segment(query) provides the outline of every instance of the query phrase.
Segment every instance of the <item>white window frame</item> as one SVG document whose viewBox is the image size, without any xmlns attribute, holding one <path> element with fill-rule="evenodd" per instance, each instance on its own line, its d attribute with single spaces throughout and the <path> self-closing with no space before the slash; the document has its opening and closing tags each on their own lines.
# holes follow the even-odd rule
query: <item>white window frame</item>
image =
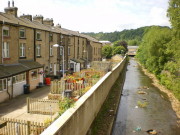
<svg viewBox="0 0 180 135">
<path fill-rule="evenodd" d="M 9 42 L 3 42 L 3 58 L 9 58 L 10 57 L 9 52 Z"/>
<path fill-rule="evenodd" d="M 8 38 L 9 34 L 9 27 L 3 26 L 3 36 L 7 36 Z M 4 35 L 4 30 L 8 31 L 8 34 L 6 35 Z"/>
<path fill-rule="evenodd" d="M 62 57 L 63 53 L 63 50 L 60 46 L 60 54 Z"/>
<path fill-rule="evenodd" d="M 36 56 L 41 56 L 41 45 L 39 44 L 37 45 L 36 46 Z"/>
<path fill-rule="evenodd" d="M 49 41 L 52 42 L 53 40 L 53 34 L 51 32 L 49 35 Z"/>
<path fill-rule="evenodd" d="M 36 40 L 41 40 L 41 32 L 36 32 Z M 39 36 L 38 37 L 38 35 L 39 35 Z"/>
<path fill-rule="evenodd" d="M 25 28 L 24 30 L 23 28 L 19 30 L 19 37 L 21 38 L 25 38 L 26 37 L 25 33 L 26 35 Z M 24 36 L 21 36 L 21 32 L 24 32 Z"/>
<path fill-rule="evenodd" d="M 21 57 L 25 57 L 26 55 L 26 50 L 25 52 L 26 48 L 26 44 L 24 43 L 20 43 L 19 50 L 19 56 Z"/>
<path fill-rule="evenodd" d="M 15 76 L 13 76 L 14 80 L 13 78 L 13 84 L 22 83 L 20 82 L 26 81 L 26 73 L 21 73 L 23 74 L 19 74 Z"/>
<path fill-rule="evenodd" d="M 31 70 L 31 76 L 33 80 L 36 80 L 38 77 L 38 70 L 36 68 L 35 70 Z M 36 73 L 35 74 L 35 75 L 32 74 Z"/>
<path fill-rule="evenodd" d="M 50 63 L 49 67 L 49 71 L 52 72 L 53 70 L 52 65 L 54 64 Z"/>
<path fill-rule="evenodd" d="M 68 47 L 68 55 L 70 55 L 70 47 Z"/>
<path fill-rule="evenodd" d="M 53 56 L 53 47 L 54 46 L 50 45 L 50 56 Z"/>
<path fill-rule="evenodd" d="M 0 92 L 7 90 L 7 86 L 8 88 L 7 83 L 7 79 L 0 79 L 0 84 L 2 87 L 1 88 L 3 89 L 0 89 Z M 4 80 L 5 82 L 5 87 L 4 84 Z"/>
</svg>

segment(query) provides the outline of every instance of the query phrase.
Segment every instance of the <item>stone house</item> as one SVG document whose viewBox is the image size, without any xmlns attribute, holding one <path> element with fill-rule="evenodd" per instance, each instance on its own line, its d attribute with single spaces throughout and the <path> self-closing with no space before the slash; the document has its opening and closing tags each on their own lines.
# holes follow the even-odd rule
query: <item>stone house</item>
<svg viewBox="0 0 180 135">
<path fill-rule="evenodd" d="M 44 19 L 42 15 L 32 17 L 32 15 L 22 15 L 19 18 L 17 14 L 18 8 L 13 4 L 11 8 L 9 4 L 7 8 L 5 8 L 5 13 L 0 13 L 0 50 L 0 102 L 14 97 L 24 93 L 24 85 L 28 86 L 31 91 L 44 82 L 44 77 L 48 75 L 58 75 L 63 68 L 63 55 L 64 57 L 64 65 L 66 70 L 73 68 L 73 71 L 78 71 L 84 68 L 86 68 L 88 63 L 95 60 L 101 60 L 101 55 L 100 51 L 102 44 L 93 38 L 82 34 L 76 31 L 69 30 L 62 28 L 59 24 L 54 27 L 53 19 Z M 62 46 L 63 47 L 54 47 L 55 44 Z"/>
</svg>

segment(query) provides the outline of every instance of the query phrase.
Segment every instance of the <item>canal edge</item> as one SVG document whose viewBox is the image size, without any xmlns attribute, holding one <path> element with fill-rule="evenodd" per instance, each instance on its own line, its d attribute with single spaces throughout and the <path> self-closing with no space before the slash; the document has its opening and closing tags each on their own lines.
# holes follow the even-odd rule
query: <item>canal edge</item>
<svg viewBox="0 0 180 135">
<path fill-rule="evenodd" d="M 151 73 L 146 69 L 136 60 L 138 64 L 141 68 L 144 74 L 146 75 L 151 79 L 153 83 L 151 83 L 161 91 L 167 94 L 170 102 L 171 102 L 171 105 L 173 109 L 176 114 L 177 118 L 179 118 L 180 120 L 180 108 L 179 110 L 180 106 L 180 101 L 178 101 L 178 100 L 170 90 L 165 87 L 166 86 L 161 85 L 159 81 L 155 75 Z"/>
</svg>

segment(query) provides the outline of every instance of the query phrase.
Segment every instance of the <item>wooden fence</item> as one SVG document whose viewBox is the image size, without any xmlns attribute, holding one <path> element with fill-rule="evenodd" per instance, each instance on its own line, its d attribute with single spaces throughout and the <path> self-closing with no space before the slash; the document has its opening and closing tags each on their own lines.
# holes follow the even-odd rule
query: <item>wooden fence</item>
<svg viewBox="0 0 180 135">
<path fill-rule="evenodd" d="M 3 121 L 7 123 L 2 127 L 0 129 L 0 135 L 38 135 L 42 133 L 48 125 L 46 125 L 43 123 L 34 122 L 22 120 L 13 119 L 9 118 L 0 118 L 0 121 Z"/>
<path fill-rule="evenodd" d="M 86 88 L 87 87 L 91 87 L 100 79 L 98 78 L 85 78 L 84 83 L 83 81 L 79 81 L 74 83 L 70 83 L 66 82 L 66 83 L 62 81 L 53 81 L 51 82 L 51 86 L 50 91 L 51 89 L 51 94 L 62 94 L 64 91 L 65 90 L 69 89 L 76 93 L 79 93 L 81 97 L 82 93 L 82 90 Z"/>
<path fill-rule="evenodd" d="M 57 100 L 40 99 L 32 98 L 27 98 L 27 112 L 30 113 L 40 114 L 49 115 L 53 115 L 55 113 L 59 111 L 59 101 Z"/>
</svg>

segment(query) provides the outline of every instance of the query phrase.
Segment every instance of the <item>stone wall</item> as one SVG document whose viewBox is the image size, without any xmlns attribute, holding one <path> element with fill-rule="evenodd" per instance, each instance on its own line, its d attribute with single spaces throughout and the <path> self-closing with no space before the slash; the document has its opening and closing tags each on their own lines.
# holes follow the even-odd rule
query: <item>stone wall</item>
<svg viewBox="0 0 180 135">
<path fill-rule="evenodd" d="M 74 107 L 69 109 L 60 117 L 49 126 L 41 135 L 86 135 L 93 121 L 97 115 L 108 94 L 111 89 L 111 88 L 117 79 L 119 75 L 122 71 L 125 65 L 126 61 L 126 57 L 125 57 L 122 62 L 121 62 L 109 72 L 102 78 L 86 93 L 75 103 Z"/>
</svg>

